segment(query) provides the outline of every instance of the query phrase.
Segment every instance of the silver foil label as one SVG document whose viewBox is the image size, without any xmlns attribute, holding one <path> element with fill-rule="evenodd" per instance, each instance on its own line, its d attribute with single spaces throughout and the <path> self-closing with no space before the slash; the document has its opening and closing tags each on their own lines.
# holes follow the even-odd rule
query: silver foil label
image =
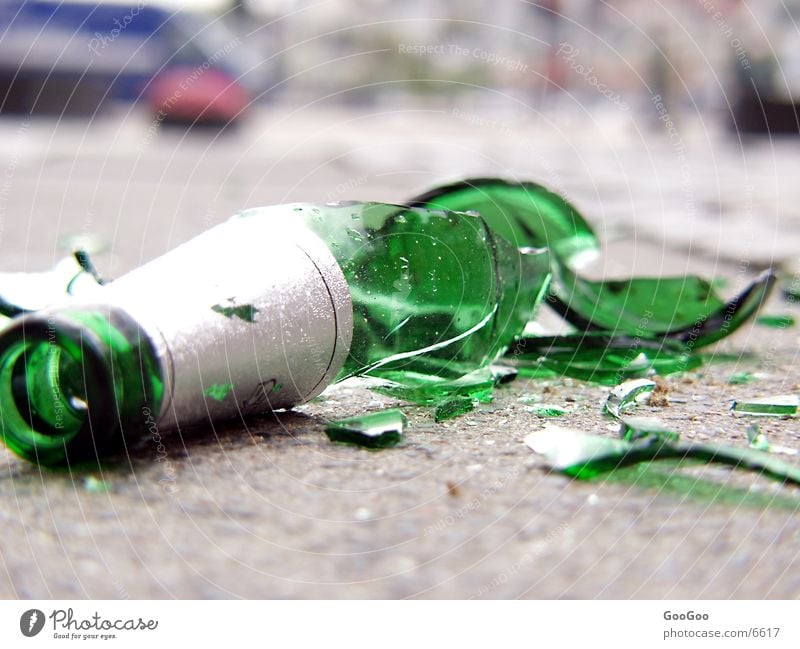
<svg viewBox="0 0 800 649">
<path fill-rule="evenodd" d="M 210 230 L 161 257 L 125 275 L 103 289 L 110 300 L 137 319 L 156 344 L 167 379 L 167 398 L 161 412 L 162 425 L 187 425 L 203 421 L 290 407 L 313 398 L 334 379 L 348 355 L 352 334 L 352 303 L 345 277 L 324 242 L 304 227 L 256 215 L 229 221 Z"/>
</svg>

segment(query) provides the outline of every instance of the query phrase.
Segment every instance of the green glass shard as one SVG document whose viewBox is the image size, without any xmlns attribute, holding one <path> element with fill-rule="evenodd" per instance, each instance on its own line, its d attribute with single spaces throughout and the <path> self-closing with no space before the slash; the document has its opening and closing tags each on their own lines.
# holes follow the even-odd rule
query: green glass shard
<svg viewBox="0 0 800 649">
<path fill-rule="evenodd" d="M 491 402 L 495 384 L 495 379 L 491 371 L 486 367 L 453 380 L 449 380 L 431 375 L 403 372 L 396 374 L 385 372 L 386 378 L 391 379 L 397 378 L 400 382 L 388 382 L 384 384 L 371 387 L 372 391 L 420 405 L 436 406 L 444 400 L 458 396 L 469 397 L 483 403 Z"/>
<path fill-rule="evenodd" d="M 627 281 L 628 288 L 620 288 L 618 283 L 610 283 L 620 292 L 616 300 L 610 295 L 605 282 L 588 282 L 563 269 L 554 280 L 552 292 L 547 303 L 578 329 L 600 329 L 614 335 L 626 334 L 631 336 L 658 339 L 667 338 L 682 342 L 692 349 L 698 349 L 711 344 L 733 333 L 755 314 L 766 300 L 777 280 L 772 272 L 765 272 L 757 278 L 737 296 L 725 303 L 712 294 L 710 284 L 699 278 L 688 277 L 655 279 L 644 278 Z M 629 299 L 625 291 L 635 289 L 635 295 L 645 295 L 648 290 L 657 290 L 658 297 L 646 303 Z M 687 286 L 685 297 L 680 292 L 681 286 Z M 707 299 L 701 299 L 707 288 L 709 292 Z M 565 297 L 559 293 L 558 286 L 562 287 Z"/>
<path fill-rule="evenodd" d="M 631 417 L 629 416 L 620 418 L 620 436 L 622 439 L 630 442 L 645 439 L 654 439 L 660 441 L 678 442 L 680 436 L 673 431 L 665 424 L 655 417 Z"/>
<path fill-rule="evenodd" d="M 560 406 L 549 404 L 536 404 L 538 405 L 527 406 L 524 408 L 525 412 L 533 414 L 540 417 L 558 417 L 567 414 L 569 410 Z"/>
<path fill-rule="evenodd" d="M 750 447 L 759 450 L 774 453 L 796 456 L 800 453 L 797 449 L 771 444 L 768 440 L 766 436 L 761 430 L 758 424 L 751 424 L 747 430 L 747 436 Z"/>
<path fill-rule="evenodd" d="M 239 305 L 234 305 L 224 306 L 219 304 L 215 304 L 210 308 L 214 311 L 228 318 L 238 318 L 249 323 L 254 323 L 256 320 L 256 314 L 260 311 L 251 304 Z"/>
<path fill-rule="evenodd" d="M 549 425 L 544 430 L 529 434 L 524 441 L 532 450 L 543 455 L 551 467 L 579 479 L 590 479 L 622 467 L 642 462 L 667 458 L 678 459 L 694 459 L 723 464 L 755 471 L 777 480 L 800 484 L 800 468 L 777 459 L 773 455 L 752 449 L 713 444 L 685 442 L 674 442 L 661 438 L 650 437 L 634 442 L 597 436 Z"/>
<path fill-rule="evenodd" d="M 672 352 L 660 352 L 656 351 L 640 352 L 635 349 L 590 349 L 574 351 L 550 351 L 535 359 L 521 357 L 516 361 L 522 375 L 533 377 L 565 376 L 606 385 L 616 386 L 621 380 L 650 376 L 656 374 L 664 376 L 674 373 L 686 371 L 699 367 L 702 363 L 700 358 L 691 354 L 676 354 Z"/>
<path fill-rule="evenodd" d="M 783 329 L 793 327 L 796 323 L 796 319 L 791 314 L 764 314 L 758 316 L 756 319 L 756 323 L 765 327 Z"/>
<path fill-rule="evenodd" d="M 233 388 L 233 384 L 228 383 L 226 384 L 214 384 L 205 389 L 203 393 L 206 396 L 218 401 L 224 400 Z"/>
<path fill-rule="evenodd" d="M 661 460 L 657 462 L 645 462 L 623 467 L 597 477 L 608 483 L 625 485 L 656 491 L 660 494 L 679 496 L 681 501 L 689 500 L 709 505 L 723 505 L 737 508 L 744 507 L 795 510 L 800 510 L 800 498 L 794 497 L 789 493 L 783 494 L 733 486 L 724 481 L 708 479 L 701 476 L 684 473 L 685 469 L 695 469 L 701 466 L 701 462 L 694 460 Z"/>
<path fill-rule="evenodd" d="M 748 372 L 743 372 L 739 373 L 736 373 L 730 376 L 727 383 L 734 385 L 742 384 L 746 384 L 756 380 L 757 377 L 752 373 Z"/>
<path fill-rule="evenodd" d="M 602 329 L 614 334 L 628 334 L 639 337 L 661 338 L 669 336 L 683 340 L 695 348 L 715 341 L 731 333 L 755 312 L 774 283 L 775 277 L 771 272 L 759 279 L 741 295 L 726 304 L 715 294 L 712 282 L 693 276 L 595 281 L 586 280 L 575 273 L 583 260 L 597 256 L 599 246 L 594 232 L 575 207 L 543 187 L 530 183 L 513 183 L 495 179 L 473 179 L 435 189 L 413 200 L 416 205 L 462 210 L 475 210 L 483 216 L 492 228 L 517 246 L 550 247 L 553 252 L 553 283 L 546 303 L 579 330 Z"/>
<path fill-rule="evenodd" d="M 562 269 L 554 279 L 553 290 L 560 303 L 560 313 L 574 324 L 579 320 L 596 328 L 625 334 L 653 337 L 675 330 L 683 330 L 707 319 L 724 308 L 725 304 L 715 293 L 710 283 L 702 278 L 690 276 L 659 278 L 637 278 L 621 280 L 592 281 L 583 279 L 568 269 Z"/>
<path fill-rule="evenodd" d="M 603 408 L 604 412 L 616 418 L 620 418 L 624 411 L 629 410 L 652 393 L 656 386 L 656 383 L 647 379 L 635 379 L 624 382 L 612 389 L 608 396 Z"/>
<path fill-rule="evenodd" d="M 735 401 L 732 407 L 733 411 L 743 414 L 762 416 L 790 416 L 796 414 L 800 405 L 800 400 L 797 395 L 780 395 L 778 396 Z"/>
<path fill-rule="evenodd" d="M 751 424 L 747 430 L 747 438 L 750 447 L 761 451 L 769 451 L 770 446 L 764 434 L 762 433 L 758 424 Z"/>
<path fill-rule="evenodd" d="M 577 209 L 562 197 L 542 186 L 531 182 L 509 182 L 495 178 L 472 179 L 437 188 L 425 194 L 412 199 L 411 204 L 416 206 L 457 211 L 476 211 L 483 217 L 492 229 L 517 247 L 550 248 L 560 263 L 572 267 L 577 267 L 597 257 L 599 253 L 599 244 L 595 233 Z"/>
<path fill-rule="evenodd" d="M 334 420 L 328 423 L 326 433 L 331 441 L 352 444 L 369 448 L 386 448 L 395 446 L 402 441 L 407 423 L 406 416 L 398 409 L 389 409 L 381 411 L 344 419 Z"/>
<path fill-rule="evenodd" d="M 85 491 L 92 493 L 106 493 L 110 491 L 112 487 L 110 483 L 106 481 L 90 475 L 85 477 L 83 481 L 83 487 Z"/>
<path fill-rule="evenodd" d="M 473 411 L 478 403 L 477 399 L 465 396 L 456 396 L 447 399 L 438 404 L 435 411 L 434 418 L 437 423 L 455 418 L 467 413 Z"/>
<path fill-rule="evenodd" d="M 499 385 L 509 383 L 516 379 L 519 373 L 517 368 L 509 365 L 504 365 L 494 364 L 489 367 L 495 385 Z"/>
<path fill-rule="evenodd" d="M 425 374 L 451 380 L 475 369 L 487 366 L 503 353 L 532 317 L 550 282 L 550 252 L 546 249 L 518 249 L 494 232 L 480 216 L 375 203 L 343 203 L 332 205 L 304 207 L 295 215 L 326 242 L 346 277 L 353 302 L 354 321 L 353 338 L 348 358 L 338 378 L 360 375 L 389 377 L 397 383 L 403 383 L 401 372 L 411 376 Z"/>
</svg>

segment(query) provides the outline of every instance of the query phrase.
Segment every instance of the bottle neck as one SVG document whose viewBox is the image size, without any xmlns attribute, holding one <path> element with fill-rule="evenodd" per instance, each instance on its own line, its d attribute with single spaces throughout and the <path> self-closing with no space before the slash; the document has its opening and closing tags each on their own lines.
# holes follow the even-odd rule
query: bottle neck
<svg viewBox="0 0 800 649">
<path fill-rule="evenodd" d="M 12 451 L 26 459 L 46 465 L 95 459 L 122 446 L 125 436 L 139 434 L 146 424 L 148 413 L 157 412 L 163 398 L 164 378 L 152 344 L 134 319 L 121 309 L 107 306 L 66 308 L 27 315 L 20 318 L 0 334 L 0 436 Z"/>
</svg>

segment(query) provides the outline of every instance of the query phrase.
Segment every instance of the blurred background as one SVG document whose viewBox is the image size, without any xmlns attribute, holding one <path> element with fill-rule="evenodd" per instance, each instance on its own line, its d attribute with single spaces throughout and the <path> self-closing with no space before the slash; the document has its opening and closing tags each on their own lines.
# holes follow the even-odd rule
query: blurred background
<svg viewBox="0 0 800 649">
<path fill-rule="evenodd" d="M 465 176 L 488 175 L 535 179 L 568 195 L 610 239 L 623 234 L 759 266 L 777 263 L 797 248 L 800 196 L 795 186 L 800 80 L 800 0 L 557 0 L 439 1 L 337 0 L 0 0 L 0 252 L 4 269 L 46 268 L 78 239 L 102 253 L 112 276 L 169 248 L 243 207 L 295 200 L 371 199 L 400 202 L 432 185 Z M 639 262 L 635 257 L 601 272 L 630 272 Z"/>
</svg>

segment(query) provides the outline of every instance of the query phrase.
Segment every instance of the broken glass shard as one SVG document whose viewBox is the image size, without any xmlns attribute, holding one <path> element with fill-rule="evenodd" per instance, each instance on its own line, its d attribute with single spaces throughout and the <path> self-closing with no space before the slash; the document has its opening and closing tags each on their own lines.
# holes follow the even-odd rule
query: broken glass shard
<svg viewBox="0 0 800 649">
<path fill-rule="evenodd" d="M 536 404 L 538 405 L 525 406 L 524 411 L 540 417 L 558 417 L 567 414 L 569 410 L 560 406 L 551 404 Z"/>
<path fill-rule="evenodd" d="M 389 409 L 356 417 L 334 420 L 328 423 L 326 433 L 331 441 L 352 444 L 369 448 L 386 448 L 395 446 L 402 441 L 407 423 L 406 416 L 398 409 Z"/>
<path fill-rule="evenodd" d="M 622 467 L 602 475 L 601 479 L 607 482 L 656 491 L 660 494 L 679 496 L 682 502 L 688 499 L 706 505 L 725 505 L 738 508 L 743 507 L 752 507 L 762 509 L 784 509 L 795 512 L 800 508 L 800 500 L 790 492 L 783 494 L 770 490 L 760 490 L 754 485 L 747 487 L 732 486 L 728 479 L 711 479 L 704 477 L 709 467 L 696 460 L 667 460 L 655 462 L 643 462 L 629 466 Z"/>
<path fill-rule="evenodd" d="M 793 327 L 796 323 L 794 316 L 787 314 L 764 314 L 758 316 L 756 319 L 756 323 L 764 327 L 782 329 Z"/>
<path fill-rule="evenodd" d="M 699 367 L 703 362 L 698 356 L 688 353 L 676 352 L 665 345 L 661 350 L 640 351 L 640 347 L 604 348 L 580 347 L 572 349 L 564 348 L 554 348 L 541 350 L 538 355 L 528 353 L 515 356 L 516 362 L 521 374 L 533 377 L 566 376 L 601 384 L 616 386 L 621 380 L 651 376 L 655 374 L 663 376 L 674 373 L 687 371 Z"/>
<path fill-rule="evenodd" d="M 486 367 L 505 351 L 532 318 L 549 284 L 551 263 L 548 249 L 519 249 L 501 237 L 480 216 L 375 203 L 344 203 L 306 208 L 294 215 L 326 242 L 346 277 L 353 303 L 353 335 L 349 356 L 338 378 L 360 375 L 384 377 L 405 385 L 404 374 L 408 375 L 410 385 L 423 390 L 416 377 L 426 375 L 453 380 L 478 368 Z"/>
<path fill-rule="evenodd" d="M 384 384 L 369 387 L 373 391 L 399 399 L 405 400 L 418 405 L 427 405 L 434 406 L 446 399 L 458 396 L 473 398 L 482 403 L 491 402 L 495 384 L 495 379 L 488 367 L 468 374 L 454 380 L 448 380 L 431 375 L 402 372 L 396 375 L 391 373 L 385 373 L 386 378 L 397 378 L 399 382 L 388 382 Z"/>
<path fill-rule="evenodd" d="M 800 484 L 800 468 L 777 459 L 771 454 L 748 448 L 742 448 L 723 445 L 687 442 L 673 442 L 659 437 L 649 437 L 631 442 L 621 439 L 612 439 L 589 434 L 570 429 L 549 425 L 543 430 L 529 434 L 524 441 L 534 451 L 545 456 L 550 467 L 580 479 L 589 479 L 627 465 L 666 458 L 679 459 L 694 459 L 748 469 L 778 480 Z"/>
<path fill-rule="evenodd" d="M 447 399 L 438 404 L 435 411 L 434 418 L 437 423 L 458 417 L 469 412 L 473 411 L 478 403 L 477 399 L 465 396 L 456 396 Z"/>
<path fill-rule="evenodd" d="M 599 245 L 595 233 L 575 207 L 553 192 L 533 183 L 509 182 L 498 179 L 472 179 L 435 189 L 412 200 L 415 205 L 456 210 L 474 210 L 481 214 L 490 226 L 516 246 L 549 247 L 553 253 L 553 281 L 546 303 L 579 330 L 604 330 L 610 333 L 653 338 L 673 337 L 698 347 L 728 335 L 755 312 L 775 282 L 775 276 L 770 272 L 759 278 L 741 294 L 726 304 L 715 292 L 712 282 L 693 276 L 661 278 L 649 277 L 618 280 L 593 281 L 582 278 L 576 272 L 585 262 L 599 256 Z"/>
<path fill-rule="evenodd" d="M 616 418 L 620 417 L 624 411 L 629 410 L 652 394 L 656 386 L 656 382 L 646 379 L 635 379 L 623 383 L 612 389 L 604 405 L 604 412 Z"/>
<path fill-rule="evenodd" d="M 742 414 L 760 416 L 788 416 L 795 415 L 800 405 L 800 400 L 797 395 L 780 395 L 778 396 L 735 401 L 732 407 L 733 411 Z"/>
<path fill-rule="evenodd" d="M 112 487 L 110 483 L 104 480 L 91 475 L 84 477 L 83 484 L 84 490 L 91 493 L 105 493 L 110 492 Z"/>
<path fill-rule="evenodd" d="M 669 427 L 656 417 L 635 417 L 627 416 L 620 419 L 620 437 L 625 440 L 630 442 L 649 438 L 661 441 L 677 442 L 680 436 L 669 428 Z"/>
<path fill-rule="evenodd" d="M 751 424 L 747 430 L 747 438 L 750 447 L 761 451 L 769 451 L 769 444 L 764 434 L 762 433 L 758 424 Z"/>
<path fill-rule="evenodd" d="M 796 456 L 800 453 L 797 449 L 771 444 L 768 440 L 766 436 L 761 430 L 758 424 L 751 424 L 747 430 L 747 436 L 750 447 L 759 450 L 774 453 Z"/>
</svg>

